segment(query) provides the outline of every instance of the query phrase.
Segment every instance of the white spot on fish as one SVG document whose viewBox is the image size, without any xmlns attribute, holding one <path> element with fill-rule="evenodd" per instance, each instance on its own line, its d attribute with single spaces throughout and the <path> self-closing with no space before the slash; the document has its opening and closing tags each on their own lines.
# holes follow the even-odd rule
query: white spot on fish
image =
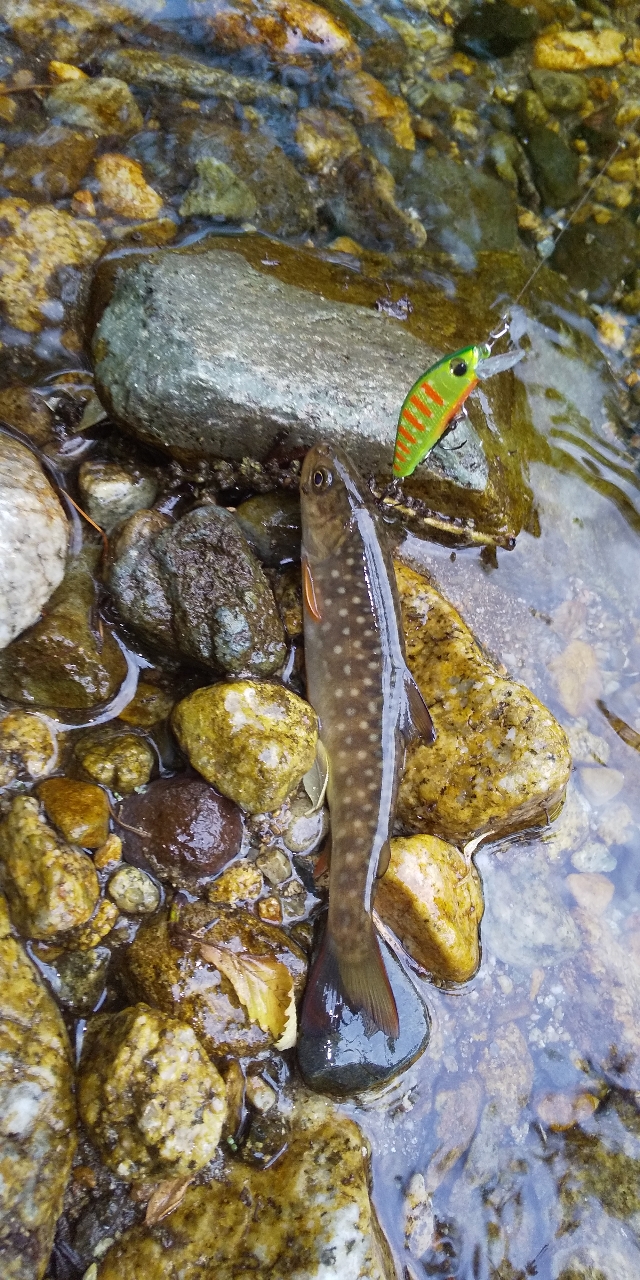
<svg viewBox="0 0 640 1280">
<path fill-rule="evenodd" d="M 333 649 L 334 654 L 341 654 L 344 648 L 340 645 L 336 645 Z"/>
<path fill-rule="evenodd" d="M 347 617 L 348 615 L 348 610 L 345 608 L 341 608 L 338 612 L 338 616 L 341 617 Z"/>
</svg>

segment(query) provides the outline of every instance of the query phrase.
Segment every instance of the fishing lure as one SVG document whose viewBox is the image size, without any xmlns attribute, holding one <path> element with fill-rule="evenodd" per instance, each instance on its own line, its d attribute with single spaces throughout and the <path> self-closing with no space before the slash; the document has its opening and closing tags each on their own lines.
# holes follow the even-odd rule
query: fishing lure
<svg viewBox="0 0 640 1280">
<path fill-rule="evenodd" d="M 393 464 L 393 475 L 403 478 L 411 475 L 442 436 L 446 428 L 455 416 L 459 414 L 465 401 L 481 379 L 486 378 L 513 366 L 525 353 L 517 350 L 493 357 L 488 342 L 464 348 L 442 359 L 423 373 L 410 390 L 401 408 L 397 430 Z"/>
</svg>

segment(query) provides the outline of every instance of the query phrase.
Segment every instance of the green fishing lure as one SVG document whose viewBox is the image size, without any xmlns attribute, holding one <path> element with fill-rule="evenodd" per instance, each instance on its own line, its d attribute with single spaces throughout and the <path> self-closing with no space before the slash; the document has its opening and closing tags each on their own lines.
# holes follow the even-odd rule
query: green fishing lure
<svg viewBox="0 0 640 1280">
<path fill-rule="evenodd" d="M 459 411 L 478 381 L 478 368 L 490 355 L 490 348 L 486 343 L 467 347 L 444 358 L 422 374 L 410 390 L 402 406 L 397 429 L 393 466 L 394 476 L 407 478 L 416 468 L 441 437 L 450 421 Z"/>
</svg>

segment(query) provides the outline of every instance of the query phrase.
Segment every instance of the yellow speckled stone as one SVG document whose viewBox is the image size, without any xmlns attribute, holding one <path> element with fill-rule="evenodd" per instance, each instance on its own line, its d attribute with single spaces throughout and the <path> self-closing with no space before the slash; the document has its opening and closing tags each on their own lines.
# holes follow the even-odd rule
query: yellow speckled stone
<svg viewBox="0 0 640 1280">
<path fill-rule="evenodd" d="M 543 821 L 562 799 L 571 768 L 571 759 L 567 735 L 551 714 L 525 686 L 500 676 L 456 611 L 423 576 L 397 562 L 396 573 L 401 602 L 408 663 L 431 712 L 437 736 L 431 747 L 417 741 L 408 748 L 405 772 L 399 795 L 398 817 L 412 833 L 427 831 L 459 846 L 484 832 L 502 834 Z"/>
<path fill-rule="evenodd" d="M 465 982 L 476 973 L 480 958 L 478 928 L 484 908 L 480 878 L 473 864 L 456 848 L 433 836 L 417 835 L 391 840 L 391 860 L 387 871 L 379 883 L 376 898 L 376 909 L 381 918 L 396 934 L 407 952 L 428 971 L 440 978 L 455 982 Z"/>
<path fill-rule="evenodd" d="M 309 704 L 279 685 L 246 680 L 200 688 L 179 703 L 173 711 L 172 725 L 180 744 L 194 767 L 224 795 L 228 796 L 250 813 L 270 812 L 278 808 L 314 763 L 317 737 L 317 718 Z"/>
<path fill-rule="evenodd" d="M 238 1280 L 242 1277 L 306 1280 L 335 1276 L 337 1280 L 391 1280 L 395 1273 L 369 1199 L 367 1147 L 355 1122 L 318 1101 L 294 1117 L 288 1151 L 266 1171 L 230 1160 L 217 1181 L 189 1189 L 179 1207 L 156 1228 L 134 1227 L 112 1246 L 98 1270 L 98 1280 L 178 1280 Z"/>
<path fill-rule="evenodd" d="M 623 48 L 625 37 L 623 32 L 610 28 L 597 31 L 555 31 L 539 36 L 534 45 L 534 65 L 539 68 L 563 71 L 578 71 L 593 67 L 608 67 L 620 64 L 624 57 Z"/>
<path fill-rule="evenodd" d="M 32 938 L 45 939 L 85 923 L 92 914 L 99 897 L 99 882 L 91 858 L 60 841 L 41 815 L 37 799 L 19 795 L 13 801 L 8 815 L 0 825 L 0 860 L 3 865 L 4 884 L 12 920 L 21 932 Z"/>
<path fill-rule="evenodd" d="M 98 786 L 66 778 L 58 777 L 48 779 L 39 785 L 38 794 L 43 803 L 48 817 L 68 842 L 92 849 L 101 847 L 107 839 L 109 826 L 109 805 L 106 793 Z"/>
</svg>

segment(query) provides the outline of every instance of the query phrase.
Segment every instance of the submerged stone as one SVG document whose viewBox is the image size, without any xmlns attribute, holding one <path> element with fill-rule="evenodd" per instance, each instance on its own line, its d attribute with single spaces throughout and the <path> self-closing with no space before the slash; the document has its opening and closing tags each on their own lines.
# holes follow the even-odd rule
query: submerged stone
<svg viewBox="0 0 640 1280">
<path fill-rule="evenodd" d="M 233 221 L 244 221 L 255 216 L 257 208 L 256 200 L 246 184 L 227 165 L 211 156 L 196 160 L 197 177 L 188 190 L 180 207 L 182 217 L 201 216 Z"/>
<path fill-rule="evenodd" d="M 24 196 L 35 201 L 54 200 L 71 195 L 79 186 L 95 154 L 96 141 L 82 133 L 60 126 L 52 125 L 33 141 L 6 152 L 0 172 L 0 183 L 15 195 Z"/>
<path fill-rule="evenodd" d="M 297 495 L 277 491 L 253 496 L 240 504 L 235 513 L 236 519 L 249 543 L 260 560 L 269 567 L 277 567 L 300 558 L 301 528 L 300 501 Z"/>
<path fill-rule="evenodd" d="M 153 477 L 138 470 L 127 469 L 115 463 L 89 460 L 81 465 L 78 476 L 78 482 L 83 509 L 108 534 L 121 522 L 138 510 L 150 507 L 156 497 L 157 483 Z"/>
<path fill-rule="evenodd" d="M 400 1024 L 399 1037 L 394 1039 L 372 1025 L 366 1015 L 354 1011 L 338 997 L 331 1014 L 327 1013 L 323 1026 L 313 1026 L 309 1017 L 305 1021 L 305 1001 L 301 1015 L 301 1029 L 297 1046 L 298 1065 L 304 1080 L 313 1090 L 337 1096 L 348 1096 L 382 1085 L 408 1067 L 426 1047 L 429 1038 L 430 1022 L 426 1007 L 411 981 L 386 943 L 380 939 L 380 946 L 387 975 L 393 991 Z"/>
<path fill-rule="evenodd" d="M 145 791 L 131 795 L 125 800 L 120 811 L 127 828 L 123 828 L 124 850 L 127 861 L 151 871 L 162 880 L 181 888 L 195 890 L 212 879 L 236 856 L 241 847 L 243 828 L 241 812 L 234 803 L 217 792 L 200 777 L 178 775 L 156 780 Z"/>
<path fill-rule="evenodd" d="M 477 253 L 488 250 L 513 250 L 519 245 L 515 201 L 503 182 L 470 166 L 461 164 L 447 157 L 428 158 L 425 154 L 405 182 L 406 197 L 420 214 L 430 238 L 468 270 L 474 267 Z"/>
<path fill-rule="evenodd" d="M 17 778 L 35 780 L 45 776 L 57 767 L 59 756 L 59 741 L 53 722 L 46 717 L 26 711 L 12 711 L 0 719 L 0 787 L 6 786 Z"/>
<path fill-rule="evenodd" d="M 539 27 L 539 19 L 535 12 L 524 10 L 502 0 L 496 0 L 492 3 L 485 3 L 474 6 L 457 26 L 455 32 L 455 42 L 458 48 L 475 57 L 482 59 L 501 58 L 509 55 L 522 44 L 532 39 Z"/>
<path fill-rule="evenodd" d="M 131 134 L 142 128 L 143 118 L 129 87 L 121 80 L 109 77 L 99 77 L 95 79 L 76 79 L 64 81 L 55 87 L 45 100 L 45 110 L 49 116 L 68 125 L 84 128 L 99 136 L 115 136 Z"/>
<path fill-rule="evenodd" d="M 436 736 L 434 744 L 411 743 L 399 796 L 398 817 L 411 832 L 428 830 L 453 843 L 463 844 L 482 833 L 502 834 L 548 820 L 548 814 L 562 801 L 572 765 L 567 736 L 549 711 L 522 685 L 501 676 L 484 654 L 455 609 L 421 575 L 397 562 L 396 575 L 401 601 L 408 662 L 432 715 Z"/>
<path fill-rule="evenodd" d="M 114 75 L 131 84 L 166 88 L 193 97 L 221 97 L 230 99 L 234 102 L 251 103 L 262 98 L 290 106 L 295 105 L 296 97 L 294 90 L 263 80 L 236 76 L 227 71 L 178 54 L 163 54 L 153 49 L 120 48 L 105 53 L 102 60 L 103 66 Z"/>
</svg>

